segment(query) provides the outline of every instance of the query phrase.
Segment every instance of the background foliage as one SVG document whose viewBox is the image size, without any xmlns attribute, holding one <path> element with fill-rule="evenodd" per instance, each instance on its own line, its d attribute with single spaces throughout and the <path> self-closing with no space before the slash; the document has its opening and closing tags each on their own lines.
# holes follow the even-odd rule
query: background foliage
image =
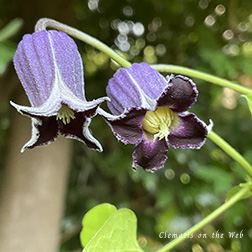
<svg viewBox="0 0 252 252">
<path fill-rule="evenodd" d="M 175 150 L 171 148 L 168 154 L 169 158 L 164 168 L 152 174 L 144 171 L 140 168 L 135 172 L 131 168 L 131 161 L 132 146 L 126 146 L 116 140 L 103 120 L 96 116 L 91 125 L 93 133 L 102 144 L 104 149 L 104 153 L 97 153 L 88 149 L 80 143 L 74 142 L 72 159 L 64 219 L 62 221 L 62 243 L 60 251 L 81 251 L 79 236 L 82 215 L 96 204 L 108 202 L 118 207 L 128 207 L 136 213 L 138 220 L 139 243 L 146 252 L 153 251 L 169 240 L 159 238 L 159 232 L 181 233 L 210 213 L 224 201 L 226 193 L 235 185 L 243 181 L 244 175 L 241 168 L 209 140 L 200 150 Z M 132 62 L 139 62 L 176 64 L 200 70 L 235 81 L 245 86 L 252 87 L 252 2 L 248 0 L 232 0 L 228 1 L 204 0 L 197 1 L 187 0 L 120 0 L 90 0 L 86 1 L 76 0 L 70 4 L 75 13 L 74 20 L 77 28 L 101 40 L 124 55 Z M 214 121 L 214 130 L 230 143 L 252 163 L 251 138 L 251 116 L 245 100 L 231 90 L 218 87 L 195 79 L 199 92 L 198 101 L 191 110 L 207 123 L 210 118 Z M 251 212 L 252 201 L 249 199 L 238 203 L 199 233 L 209 234 L 207 239 L 198 239 L 196 234 L 177 247 L 174 251 L 249 251 L 252 239 Z M 104 54 L 81 42 L 76 41 L 83 57 L 87 98 L 90 100 L 96 97 L 104 96 L 107 83 L 117 68 Z M 23 34 L 20 32 L 1 37 L 4 27 L 17 16 L 15 1 L 2 0 L 0 12 L 0 74 L 4 74 L 11 60 L 17 44 Z M 0 120 L 0 146 L 2 155 L 0 165 L 4 165 L 4 150 L 8 144 L 9 120 L 9 102 L 1 103 Z M 244 235 L 242 239 L 228 239 L 228 232 L 238 232 L 242 230 Z M 223 239 L 210 237 L 218 230 L 225 235 Z M 18 31 L 22 21 L 16 18 L 14 24 Z M 9 15 L 3 10 L 8 10 Z"/>
</svg>

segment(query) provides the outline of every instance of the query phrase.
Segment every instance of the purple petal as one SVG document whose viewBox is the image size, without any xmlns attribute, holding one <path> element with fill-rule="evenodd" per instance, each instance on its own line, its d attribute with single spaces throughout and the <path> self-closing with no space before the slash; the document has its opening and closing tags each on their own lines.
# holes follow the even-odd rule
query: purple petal
<svg viewBox="0 0 252 252">
<path fill-rule="evenodd" d="M 22 41 L 19 43 L 18 48 L 14 57 L 14 65 L 18 75 L 32 105 L 34 106 L 38 106 L 42 105 L 49 96 L 52 89 L 53 84 L 55 77 L 55 68 L 51 46 L 49 37 L 47 31 L 41 31 L 43 32 L 35 33 L 32 35 L 28 34 L 24 36 Z"/>
<path fill-rule="evenodd" d="M 106 89 L 108 96 L 111 100 L 111 102 L 108 102 L 108 106 L 112 113 L 118 115 L 124 112 L 125 108 L 140 107 L 142 102 L 141 93 L 138 86 L 134 84 L 134 82 L 131 77 L 126 70 L 127 69 L 120 69 L 119 71 L 115 73 L 113 78 L 109 80 L 109 84 Z"/>
<path fill-rule="evenodd" d="M 108 114 L 102 110 L 100 109 L 98 113 L 103 116 L 113 132 L 115 136 L 125 144 L 134 144 L 138 143 L 141 139 L 143 135 L 142 125 L 142 121 L 145 115 L 146 111 L 145 109 L 141 109 L 133 108 L 122 115 L 120 116 L 108 116 L 111 114 Z"/>
<path fill-rule="evenodd" d="M 175 76 L 171 75 L 169 79 L 169 84 L 162 95 L 158 100 L 158 106 L 166 106 L 170 107 L 173 111 L 178 113 L 187 111 L 196 101 L 197 100 L 198 92 L 196 86 L 192 80 L 186 77 L 179 75 Z"/>
<path fill-rule="evenodd" d="M 169 144 L 175 148 L 199 148 L 205 143 L 206 137 L 206 136 L 209 132 L 207 125 L 205 123 L 198 119 L 196 115 L 192 113 L 188 113 L 190 114 L 179 114 L 177 121 L 172 125 L 170 135 L 169 133 L 168 140 Z"/>
<path fill-rule="evenodd" d="M 37 146 L 40 146 L 45 145 L 53 141 L 57 138 L 58 134 L 58 125 L 55 117 L 41 117 L 39 118 L 40 122 L 36 119 L 32 118 L 32 136 L 30 140 L 24 145 L 21 151 L 22 153 L 25 149 L 29 148 L 33 148 Z"/>
<path fill-rule="evenodd" d="M 126 68 L 127 73 L 131 76 L 144 93 L 149 97 L 153 99 L 155 99 L 159 97 L 163 90 L 167 85 L 167 80 L 158 72 L 154 69 L 150 67 L 151 66 L 146 63 L 142 62 L 143 63 L 135 64 L 137 63 L 134 64 L 130 67 Z"/>
<path fill-rule="evenodd" d="M 139 144 L 134 147 L 133 155 L 133 168 L 137 168 L 137 166 L 140 166 L 146 170 L 151 171 L 153 171 L 163 167 L 166 160 L 167 160 L 167 156 L 166 155 L 168 150 L 168 146 L 164 138 L 163 140 L 156 139 L 154 143 L 153 141 L 153 137 L 148 138 L 148 136 L 145 136 Z"/>
<path fill-rule="evenodd" d="M 156 106 L 156 99 L 162 94 L 163 90 L 167 85 L 166 79 L 160 74 L 146 63 L 137 64 L 136 63 L 131 66 L 124 69 L 120 69 L 114 74 L 113 78 L 109 80 L 109 84 L 107 87 L 107 93 L 112 102 L 108 102 L 108 106 L 112 113 L 117 115 L 122 114 L 125 108 L 142 107 L 152 110 L 154 110 Z"/>
<path fill-rule="evenodd" d="M 81 58 L 76 46 L 73 40 L 63 32 L 51 31 L 43 31 L 25 35 L 20 43 L 19 43 L 17 51 L 14 57 L 14 65 L 18 75 L 31 103 L 34 106 L 41 106 L 49 97 L 55 85 L 60 87 L 65 86 L 73 95 L 73 96 L 85 101 L 84 90 L 83 68 Z"/>
<path fill-rule="evenodd" d="M 102 151 L 102 147 L 98 141 L 92 136 L 88 128 L 89 124 L 91 123 L 91 119 L 86 117 L 85 113 L 75 113 L 75 119 L 71 120 L 69 124 L 64 125 L 61 121 L 57 122 L 60 124 L 60 133 L 66 137 L 75 139 L 80 141 L 84 143 L 89 147 L 97 150 Z M 90 115 L 96 111 L 94 109 L 93 112 L 89 110 Z"/>
<path fill-rule="evenodd" d="M 59 71 L 60 76 L 63 82 L 75 96 L 82 100 L 85 100 L 84 91 L 84 78 L 82 60 L 75 43 L 72 38 L 71 38 L 63 32 L 59 32 L 51 30 L 52 31 L 48 31 L 52 44 L 52 48 L 55 58 L 55 63 Z"/>
</svg>

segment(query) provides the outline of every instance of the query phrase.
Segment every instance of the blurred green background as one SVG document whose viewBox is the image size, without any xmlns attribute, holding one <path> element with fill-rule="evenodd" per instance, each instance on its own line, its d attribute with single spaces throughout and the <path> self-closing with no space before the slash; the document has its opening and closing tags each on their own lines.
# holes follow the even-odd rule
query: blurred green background
<svg viewBox="0 0 252 252">
<path fill-rule="evenodd" d="M 211 0 L 121 0 L 55 1 L 60 8 L 54 13 L 48 0 L 43 8 L 29 9 L 29 3 L 33 1 L 0 0 L 0 72 L 1 78 L 0 88 L 2 100 L 0 110 L 0 183 L 3 178 L 3 168 L 6 162 L 7 148 L 11 131 L 11 121 L 9 99 L 14 99 L 23 90 L 8 86 L 7 77 L 13 71 L 12 60 L 17 44 L 25 33 L 32 33 L 36 20 L 46 15 L 73 26 L 97 38 L 121 53 L 131 62 L 163 63 L 180 65 L 199 70 L 219 76 L 252 88 L 252 0 L 227 0 L 223 1 Z M 97 204 L 108 202 L 118 207 L 128 207 L 136 213 L 138 220 L 138 231 L 139 243 L 146 252 L 154 251 L 169 240 L 159 238 L 159 232 L 181 233 L 202 219 L 223 203 L 227 192 L 234 186 L 242 182 L 245 176 L 243 169 L 209 140 L 200 150 L 175 150 L 170 148 L 167 161 L 164 168 L 154 173 L 148 173 L 140 168 L 135 171 L 131 169 L 132 160 L 131 155 L 133 146 L 127 146 L 117 141 L 102 118 L 94 117 L 91 127 L 93 133 L 103 146 L 104 150 L 101 154 L 88 149 L 82 144 L 75 141 L 73 145 L 64 216 L 61 222 L 62 234 L 60 252 L 81 252 L 79 237 L 81 219 L 85 212 Z M 235 92 L 195 79 L 199 92 L 198 102 L 190 110 L 207 123 L 211 118 L 214 123 L 214 129 L 252 163 L 252 149 L 251 116 L 245 100 Z M 247 199 L 238 203 L 198 233 L 208 233 L 208 239 L 198 239 L 196 233 L 192 239 L 188 239 L 171 251 L 218 252 L 224 251 L 243 252 L 250 251 L 252 242 L 252 199 Z M 106 55 L 80 41 L 76 41 L 82 56 L 84 65 L 86 96 L 88 100 L 104 96 L 107 83 L 117 68 L 116 64 L 110 61 Z M 242 229 L 244 235 L 242 239 L 228 239 L 228 232 L 240 232 Z M 225 234 L 223 239 L 211 238 L 212 233 L 218 231 Z M 72 15 L 65 14 L 65 3 Z"/>
</svg>

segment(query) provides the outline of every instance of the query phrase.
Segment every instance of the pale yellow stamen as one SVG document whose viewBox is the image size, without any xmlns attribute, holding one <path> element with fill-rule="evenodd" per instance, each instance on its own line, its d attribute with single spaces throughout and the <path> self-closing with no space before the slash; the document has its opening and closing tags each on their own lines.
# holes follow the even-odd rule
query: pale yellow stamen
<svg viewBox="0 0 252 252">
<path fill-rule="evenodd" d="M 57 113 L 56 120 L 60 120 L 65 124 L 71 123 L 70 122 L 71 119 L 75 119 L 74 112 L 73 110 L 69 108 L 66 104 L 62 104 L 61 108 L 59 109 Z"/>
<path fill-rule="evenodd" d="M 143 130 L 154 135 L 154 141 L 158 138 L 160 140 L 164 138 L 167 140 L 167 138 L 170 132 L 170 128 L 176 117 L 176 115 L 170 108 L 166 107 L 157 107 L 159 108 L 155 111 L 147 111 L 144 119 L 142 123 L 142 126 Z"/>
</svg>

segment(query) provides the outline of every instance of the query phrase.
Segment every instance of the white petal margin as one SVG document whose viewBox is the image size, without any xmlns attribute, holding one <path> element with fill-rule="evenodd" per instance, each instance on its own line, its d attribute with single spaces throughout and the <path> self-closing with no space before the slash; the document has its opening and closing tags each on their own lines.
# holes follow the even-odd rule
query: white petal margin
<svg viewBox="0 0 252 252">
<path fill-rule="evenodd" d="M 60 77 L 60 74 L 58 70 L 56 70 L 56 76 L 51 93 L 49 97 L 43 105 L 39 107 L 30 107 L 18 105 L 11 101 L 10 100 L 11 105 L 15 107 L 22 115 L 23 111 L 29 114 L 37 116 L 57 116 L 57 111 L 61 108 L 62 102 L 68 105 L 72 109 L 77 112 L 81 111 L 82 112 L 92 109 L 97 106 L 104 101 L 109 99 L 108 97 L 104 97 L 91 101 L 86 101 L 82 100 L 75 96 L 69 88 L 65 85 Z"/>
<path fill-rule="evenodd" d="M 31 137 L 29 141 L 23 146 L 20 152 L 22 153 L 28 148 L 31 146 L 33 146 L 37 141 L 40 135 L 39 131 L 36 125 L 41 125 L 41 121 L 35 118 L 31 118 L 32 123 L 31 124 L 32 128 L 31 129 L 32 133 L 31 131 Z M 56 138 L 51 139 L 51 141 L 45 143 L 40 145 L 41 146 L 46 145 L 53 141 L 57 138 L 58 134 L 54 137 Z"/>
<path fill-rule="evenodd" d="M 101 152 L 103 151 L 103 149 L 101 145 L 98 141 L 98 140 L 95 139 L 89 130 L 89 128 L 88 128 L 91 122 L 91 120 L 90 118 L 86 118 L 86 120 L 82 127 L 82 131 L 85 138 L 89 141 L 93 143 L 98 147 L 98 151 Z M 64 137 L 77 140 L 85 144 L 86 144 L 85 141 L 84 141 L 80 138 L 76 137 L 75 135 L 67 134 L 60 132 Z"/>
</svg>

